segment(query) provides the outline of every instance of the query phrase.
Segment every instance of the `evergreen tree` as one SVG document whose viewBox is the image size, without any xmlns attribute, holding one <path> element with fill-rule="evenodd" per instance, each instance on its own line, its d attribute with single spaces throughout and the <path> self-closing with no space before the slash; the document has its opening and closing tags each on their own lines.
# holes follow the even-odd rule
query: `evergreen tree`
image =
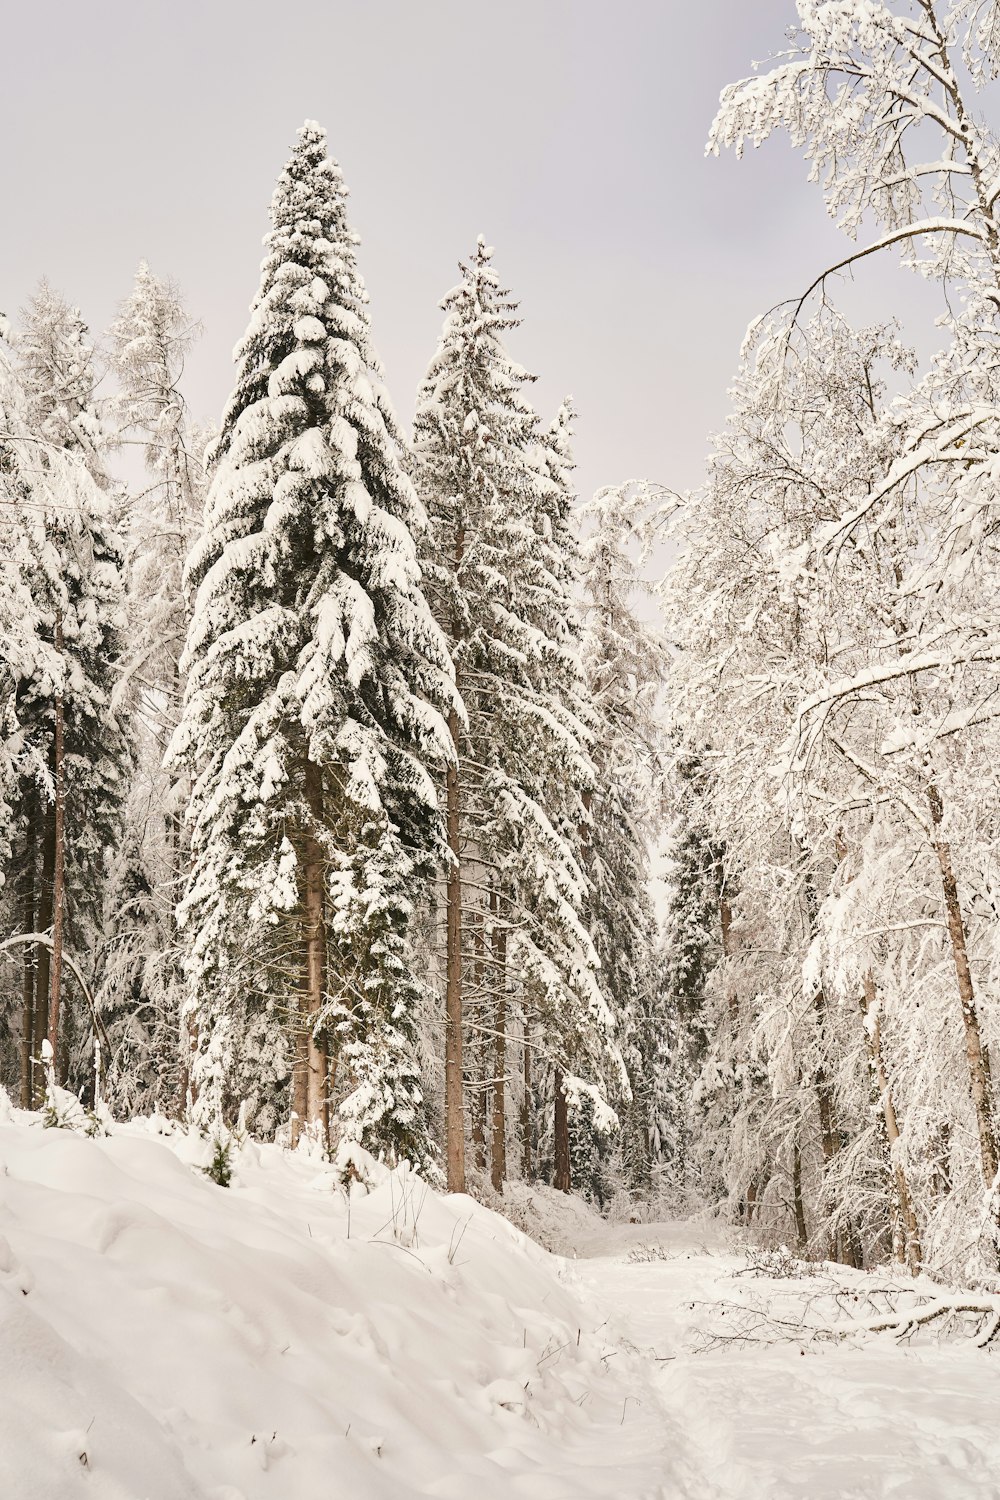
<svg viewBox="0 0 1000 1500">
<path fill-rule="evenodd" d="M 441 303 L 447 316 L 439 345 L 419 394 L 414 436 L 418 485 L 432 521 L 426 544 L 428 586 L 437 618 L 449 638 L 469 723 L 452 714 L 451 727 L 457 757 L 444 787 L 450 856 L 446 900 L 446 1123 L 449 1185 L 464 1188 L 463 1031 L 468 1022 L 464 996 L 473 985 L 481 996 L 489 973 L 487 1029 L 497 1041 L 488 1076 L 494 1077 L 493 1185 L 503 1181 L 506 1119 L 503 1103 L 509 1002 L 517 994 L 523 1034 L 537 1020 L 537 1039 L 562 1070 L 575 1065 L 602 1075 L 614 1050 L 611 1018 L 596 978 L 597 958 L 582 918 L 588 885 L 580 856 L 580 830 L 588 820 L 583 795 L 593 780 L 570 593 L 575 554 L 569 539 L 565 431 L 542 436 L 523 388 L 530 377 L 510 359 L 503 336 L 518 323 L 515 305 L 491 266 L 492 253 L 481 239 L 457 286 Z"/>
<path fill-rule="evenodd" d="M 42 617 L 31 588 L 36 556 L 43 543 L 40 509 L 32 503 L 32 453 L 23 392 L 17 380 L 7 346 L 0 343 L 0 526 L 0 797 L 0 896 L 8 930 L 24 937 L 35 929 L 34 864 L 24 860 L 24 830 L 20 809 L 23 779 L 30 773 L 31 751 L 26 745 L 19 716 L 18 690 L 23 679 L 46 671 L 53 680 L 59 667 L 50 645 L 45 641 Z M 35 1046 L 35 945 L 26 942 L 5 954 L 4 969 L 10 978 L 4 1028 L 0 1033 L 0 1048 L 6 1078 L 18 1077 L 21 1105 L 31 1105 Z M 0 318 L 0 336 L 8 330 Z M 42 1024 L 47 1026 L 47 1009 Z"/>
<path fill-rule="evenodd" d="M 79 314 L 45 286 L 24 313 L 24 331 L 17 346 L 22 391 L 20 439 L 29 457 L 13 455 L 20 478 L 17 501 L 32 544 L 22 577 L 33 599 L 43 651 L 25 663 L 15 682 L 13 711 L 21 731 L 16 803 L 19 836 L 12 863 L 20 902 L 18 926 L 50 937 L 27 955 L 23 979 L 22 1098 L 31 1092 L 30 1063 L 46 1033 L 56 1048 L 57 1074 L 80 1087 L 92 1075 L 93 1027 L 89 1003 L 74 985 L 63 1004 L 63 957 L 67 952 L 94 988 L 107 858 L 120 839 L 121 812 L 131 764 L 129 729 L 114 699 L 121 647 L 121 548 L 107 476 L 101 465 L 92 355 Z"/>
<path fill-rule="evenodd" d="M 184 713 L 174 741 L 174 763 L 191 769 L 193 870 L 181 915 L 190 939 L 190 1017 L 198 1032 L 197 1080 L 204 1108 L 235 1112 L 243 1100 L 263 1130 L 290 1101 L 294 1134 L 324 1125 L 331 1065 L 347 1075 L 347 1095 L 340 1107 L 341 1128 L 368 1146 L 427 1162 L 431 1156 L 413 1050 L 414 1012 L 420 992 L 406 936 L 413 899 L 442 853 L 441 824 L 425 760 L 446 761 L 451 749 L 443 716 L 454 701 L 448 651 L 424 601 L 413 536 L 423 525 L 423 512 L 399 463 L 399 431 L 380 382 L 340 169 L 327 153 L 324 131 L 307 122 L 274 191 L 261 283 L 238 355 L 238 379 L 215 446 L 204 532 L 190 560 L 188 580 L 197 593 L 182 669 L 188 673 Z"/>
<path fill-rule="evenodd" d="M 656 965 L 657 932 L 650 891 L 649 848 L 657 836 L 663 776 L 658 703 L 666 668 L 665 647 L 655 628 L 636 615 L 636 598 L 644 589 L 634 553 L 640 548 L 642 494 L 626 490 L 603 490 L 585 512 L 591 528 L 584 548 L 584 663 L 594 725 L 595 784 L 591 807 L 589 921 L 602 969 L 602 981 L 615 1017 L 632 1092 L 614 1096 L 621 1116 L 622 1167 L 632 1188 L 648 1187 L 651 1166 L 663 1151 L 666 1074 L 664 996 Z"/>
</svg>

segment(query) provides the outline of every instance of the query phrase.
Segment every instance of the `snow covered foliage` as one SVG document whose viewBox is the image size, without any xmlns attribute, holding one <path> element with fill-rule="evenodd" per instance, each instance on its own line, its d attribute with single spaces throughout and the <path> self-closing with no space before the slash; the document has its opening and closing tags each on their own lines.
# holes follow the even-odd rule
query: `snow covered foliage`
<svg viewBox="0 0 1000 1500">
<path fill-rule="evenodd" d="M 993 609 L 972 578 L 929 594 L 909 587 L 915 563 L 927 556 L 939 514 L 937 484 L 913 484 L 875 531 L 858 531 L 839 554 L 825 549 L 824 538 L 896 462 L 900 431 L 886 393 L 886 373 L 904 377 L 912 362 L 891 328 L 853 331 L 828 309 L 791 336 L 784 326 L 759 339 L 736 390 L 733 418 L 713 457 L 709 486 L 684 517 L 687 553 L 667 582 L 670 626 L 680 644 L 674 711 L 702 771 L 700 810 L 719 855 L 723 958 L 710 983 L 709 1049 L 701 1086 L 705 1144 L 747 1219 L 790 1204 L 799 1240 L 818 1247 L 830 1233 L 846 1258 L 963 1256 L 970 1266 L 991 1261 L 993 1112 L 984 1057 L 993 1035 L 992 1007 L 980 1016 L 968 958 L 988 985 L 996 895 L 988 870 L 994 820 L 981 801 L 984 779 L 994 779 L 989 734 L 974 710 L 991 696 L 988 675 L 955 646 L 954 628 Z"/>
<path fill-rule="evenodd" d="M 631 1090 L 614 1095 L 622 1126 L 620 1173 L 604 1187 L 607 1197 L 618 1187 L 621 1174 L 633 1189 L 648 1189 L 652 1165 L 666 1155 L 670 1104 L 666 1080 L 668 1016 L 657 953 L 657 932 L 650 891 L 650 853 L 659 832 L 664 767 L 660 699 L 667 669 L 667 650 L 656 626 L 636 613 L 642 595 L 651 593 L 642 576 L 645 495 L 640 486 L 601 491 L 582 513 L 587 532 L 583 548 L 583 662 L 593 733 L 594 776 L 586 850 L 590 890 L 588 905 L 590 927 L 601 963 L 601 981 L 612 1005 Z"/>
<path fill-rule="evenodd" d="M 130 706 L 135 727 L 136 761 L 127 810 L 128 833 L 110 868 L 105 921 L 106 961 L 97 999 L 109 1037 L 105 1098 L 122 1116 L 184 1107 L 189 1041 L 180 1016 L 184 980 L 175 916 L 190 856 L 183 815 L 191 791 L 186 777 L 163 768 L 164 754 L 179 717 L 184 685 L 180 662 L 190 616 L 189 597 L 184 585 L 184 562 L 201 528 L 205 489 L 204 448 L 209 433 L 192 422 L 180 385 L 186 358 L 197 334 L 175 284 L 156 277 L 143 262 L 110 330 L 110 364 L 118 389 L 106 408 L 117 448 L 138 446 L 144 460 L 144 481 L 125 500 L 128 543 L 125 560 L 127 647 L 121 664 L 117 695 Z"/>
<path fill-rule="evenodd" d="M 6 881 L 9 929 L 19 937 L 42 933 L 43 942 L 19 942 L 7 955 L 19 970 L 16 1007 L 21 1095 L 27 1101 L 38 1088 L 37 1046 L 51 1026 L 50 1005 L 63 1011 L 55 1060 L 58 1078 L 93 1089 L 93 1015 L 84 989 L 98 983 L 106 858 L 119 839 L 132 759 L 128 719 L 114 699 L 115 678 L 122 647 L 122 544 L 111 485 L 101 461 L 92 354 L 79 315 L 45 286 L 24 313 L 24 333 L 16 340 L 17 369 L 4 358 L 5 410 L 5 503 L 12 579 L 32 598 L 21 624 L 8 637 L 12 650 L 7 704 L 14 755 L 9 793 L 13 822 Z M 85 978 L 62 993 L 60 973 L 63 954 Z"/>
<path fill-rule="evenodd" d="M 381 385 L 341 175 L 319 126 L 306 124 L 275 190 L 260 287 L 237 357 L 238 379 L 210 456 L 213 472 L 203 532 L 189 562 L 187 578 L 196 595 L 182 669 L 188 674 L 184 711 L 173 745 L 172 764 L 190 771 L 193 871 L 179 916 L 189 939 L 190 1024 L 198 1036 L 194 1083 L 205 1109 L 235 1117 L 242 1104 L 257 1129 L 271 1133 L 291 1108 L 294 1129 L 322 1124 L 335 1066 L 341 1129 L 370 1146 L 426 1162 L 430 1150 L 412 1048 L 414 1010 L 421 992 L 406 940 L 414 892 L 442 854 L 441 824 L 427 762 L 444 763 L 452 752 L 443 715 L 455 700 L 448 651 L 424 599 L 414 539 L 425 519 L 401 464 L 399 430 Z"/>
<path fill-rule="evenodd" d="M 768 69 L 725 90 L 709 146 L 741 149 L 783 129 L 804 152 L 834 216 L 864 246 L 805 276 L 788 313 L 752 327 L 728 433 L 718 441 L 707 487 L 678 522 L 689 552 L 666 585 L 671 633 L 679 644 L 674 709 L 679 762 L 698 765 L 700 821 L 716 854 L 721 959 L 709 982 L 708 1051 L 700 1087 L 701 1141 L 741 1217 L 865 1263 L 883 1256 L 981 1274 L 997 1266 L 997 1114 L 989 1057 L 996 1047 L 997 891 L 990 852 L 996 838 L 995 672 L 1000 653 L 995 580 L 1000 398 L 996 385 L 998 234 L 995 208 L 1000 152 L 975 95 L 996 74 L 996 7 L 938 0 L 802 0 L 788 50 Z M 851 330 L 829 304 L 831 274 L 897 244 L 908 266 L 944 284 L 943 350 L 920 371 L 892 327 Z"/>
<path fill-rule="evenodd" d="M 438 620 L 449 639 L 468 722 L 451 717 L 458 762 L 444 788 L 451 859 L 445 965 L 450 1076 L 461 1078 L 461 1030 L 470 1031 L 474 1065 L 487 1078 L 505 1075 L 505 1037 L 515 1003 L 523 1047 L 537 1022 L 535 1045 L 558 1069 L 587 1070 L 592 1078 L 624 1077 L 611 1012 L 597 976 L 599 962 L 584 916 L 589 888 L 581 846 L 594 774 L 573 596 L 579 567 L 570 514 L 570 409 L 565 408 L 551 429 L 543 431 L 523 391 L 531 377 L 508 355 L 504 336 L 518 324 L 516 307 L 492 266 L 492 252 L 481 238 L 457 285 L 442 301 L 446 316 L 440 342 L 418 396 L 414 445 L 417 484 L 431 521 L 424 545 L 429 594 Z M 449 1181 L 461 1185 L 461 1087 L 449 1100 Z M 502 1097 L 494 1097 L 494 1186 L 501 1185 L 505 1114 Z M 461 1003 L 469 981 L 479 990 L 472 1006 Z M 479 1035 L 499 1040 L 479 1057 Z"/>
</svg>

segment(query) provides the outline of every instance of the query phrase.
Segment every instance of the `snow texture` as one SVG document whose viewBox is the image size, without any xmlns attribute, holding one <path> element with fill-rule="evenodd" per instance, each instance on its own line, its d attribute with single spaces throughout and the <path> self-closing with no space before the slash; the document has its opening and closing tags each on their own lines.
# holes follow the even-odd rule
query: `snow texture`
<svg viewBox="0 0 1000 1500">
<path fill-rule="evenodd" d="M 4 1098 L 0 1127 L 0 1315 L 5 1356 L 0 1366 L 0 1493 L 24 1500 L 288 1500 L 409 1497 L 659 1500 L 775 1500 L 905 1496 L 912 1500 L 995 1496 L 1000 1447 L 995 1421 L 1000 1375 L 994 1360 L 965 1344 L 943 1348 L 752 1346 L 692 1354 L 723 1300 L 794 1297 L 804 1283 L 746 1278 L 744 1258 L 721 1253 L 713 1230 L 689 1225 L 604 1225 L 580 1201 L 544 1190 L 518 1189 L 518 1204 L 550 1241 L 581 1254 L 574 1262 L 551 1254 L 470 1197 L 438 1195 L 406 1170 L 388 1171 L 355 1147 L 334 1163 L 249 1145 L 234 1154 L 232 1187 L 220 1189 L 201 1171 L 211 1148 L 160 1120 L 137 1122 L 98 1139 L 40 1126 L 39 1117 L 11 1109 Z"/>
</svg>

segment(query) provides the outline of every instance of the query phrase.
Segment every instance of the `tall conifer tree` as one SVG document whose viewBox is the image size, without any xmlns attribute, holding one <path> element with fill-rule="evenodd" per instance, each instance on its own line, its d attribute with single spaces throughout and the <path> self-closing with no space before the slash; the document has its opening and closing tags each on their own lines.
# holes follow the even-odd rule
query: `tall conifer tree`
<svg viewBox="0 0 1000 1500">
<path fill-rule="evenodd" d="M 592 778 L 569 591 L 573 567 L 566 522 L 568 499 L 559 479 L 564 465 L 556 438 L 542 435 L 523 388 L 531 377 L 510 359 L 503 336 L 520 321 L 491 264 L 492 251 L 480 240 L 459 284 L 443 301 L 446 318 L 440 343 L 419 394 L 414 438 L 418 484 L 432 521 L 427 543 L 429 587 L 438 619 L 450 640 L 469 727 L 451 721 L 457 756 L 445 789 L 450 855 L 446 900 L 446 1120 L 449 1184 L 464 1187 L 463 1032 L 469 979 L 491 970 L 497 1009 L 487 1029 L 501 1039 L 492 1071 L 504 1078 L 507 995 L 516 982 L 523 1013 L 537 1016 L 546 1053 L 560 1071 L 578 1059 L 597 1068 L 609 1043 L 612 1021 L 596 978 L 597 958 L 582 920 L 587 884 L 579 849 L 580 828 L 588 821 L 583 795 Z M 483 927 L 492 935 L 493 952 L 485 961 L 478 950 Z M 494 1133 L 505 1128 L 504 1111 L 494 1108 Z"/>
<path fill-rule="evenodd" d="M 259 292 L 237 354 L 238 376 L 217 443 L 204 529 L 187 574 L 197 594 L 186 654 L 187 694 L 173 755 L 192 772 L 193 871 L 182 915 L 190 935 L 191 1014 L 199 1035 L 198 1081 L 207 1107 L 234 1109 L 248 1097 L 262 1126 L 275 1122 L 291 1074 L 292 1134 L 325 1124 L 330 1076 L 338 1061 L 348 1081 L 341 1124 L 366 1145 L 427 1161 L 430 1153 L 413 1050 L 413 1015 L 421 989 L 409 956 L 407 925 L 414 893 L 443 852 L 441 823 L 425 761 L 445 762 L 451 750 L 444 716 L 455 701 L 448 650 L 424 600 L 413 535 L 423 526 L 423 512 L 400 464 L 398 427 L 381 385 L 342 177 L 319 126 L 307 122 L 276 187 Z"/>
</svg>

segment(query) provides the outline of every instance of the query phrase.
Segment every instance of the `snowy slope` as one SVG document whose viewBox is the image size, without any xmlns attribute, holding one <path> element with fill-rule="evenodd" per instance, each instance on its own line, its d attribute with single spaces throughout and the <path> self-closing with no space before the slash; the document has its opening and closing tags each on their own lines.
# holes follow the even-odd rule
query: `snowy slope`
<svg viewBox="0 0 1000 1500">
<path fill-rule="evenodd" d="M 439 1196 L 414 1177 L 366 1163 L 372 1190 L 354 1182 L 349 1202 L 336 1169 L 314 1159 L 251 1146 L 241 1152 L 233 1187 L 220 1189 L 192 1165 L 207 1158 L 203 1143 L 131 1126 L 94 1141 L 17 1113 L 0 1130 L 0 1495 L 25 1500 L 259 1500 L 359 1500 L 428 1495 L 497 1500 L 506 1497 L 662 1496 L 670 1466 L 670 1429 L 659 1417 L 646 1423 L 641 1453 L 622 1424 L 623 1409 L 647 1376 L 643 1362 L 618 1353 L 565 1280 L 571 1269 L 469 1198 Z"/>
<path fill-rule="evenodd" d="M 28 1500 L 402 1500 L 421 1495 L 467 1500 L 992 1500 L 1000 1495 L 1000 1360 L 963 1342 L 900 1348 L 888 1340 L 848 1348 L 790 1334 L 786 1343 L 730 1343 L 724 1338 L 742 1306 L 780 1317 L 827 1316 L 831 1278 L 848 1289 L 873 1283 L 842 1269 L 786 1281 L 752 1277 L 712 1230 L 694 1225 L 605 1225 L 577 1201 L 554 1194 L 513 1193 L 513 1209 L 579 1258 L 552 1256 L 471 1198 L 436 1194 L 414 1177 L 356 1158 L 369 1182 L 342 1186 L 343 1169 L 274 1148 L 244 1147 L 232 1187 L 223 1190 L 204 1177 L 205 1143 L 136 1123 L 99 1140 L 41 1127 L 37 1117 L 8 1110 L 0 1139 L 0 1496 Z"/>
</svg>

